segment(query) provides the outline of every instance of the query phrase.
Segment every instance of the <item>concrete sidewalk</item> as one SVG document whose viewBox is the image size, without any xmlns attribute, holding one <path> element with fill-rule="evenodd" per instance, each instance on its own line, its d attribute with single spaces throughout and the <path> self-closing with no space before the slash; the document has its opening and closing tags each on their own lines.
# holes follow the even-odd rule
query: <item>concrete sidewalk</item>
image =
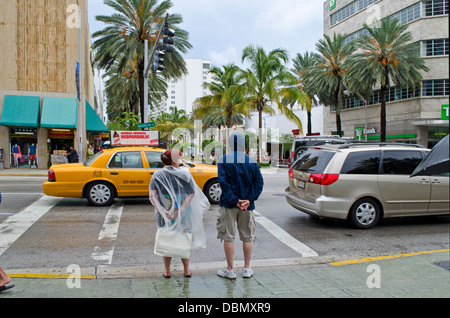
<svg viewBox="0 0 450 318">
<path fill-rule="evenodd" d="M 44 177 L 48 176 L 48 170 L 46 169 L 24 168 L 13 168 L 9 169 L 1 169 L 0 172 L 0 176 L 44 176 Z"/>
<path fill-rule="evenodd" d="M 82 279 L 74 279 L 67 274 L 59 276 L 47 274 L 22 276 L 13 270 L 4 269 L 12 276 L 15 287 L 0 294 L 0 298 L 156 298 L 237 299 L 244 298 L 257 299 L 261 303 L 266 298 L 450 298 L 450 272 L 449 268 L 450 250 L 433 251 L 355 260 L 348 262 L 314 263 L 300 260 L 298 265 L 289 265 L 273 267 L 261 266 L 253 266 L 255 274 L 252 278 L 242 279 L 240 267 L 236 267 L 238 276 L 236 280 L 229 280 L 216 276 L 217 269 L 203 269 L 195 264 L 191 264 L 192 278 L 184 278 L 179 262 L 174 261 L 174 268 L 171 279 L 162 278 L 162 267 L 147 268 L 127 267 L 117 268 L 111 267 L 97 268 L 91 273 L 86 269 L 81 270 Z"/>
</svg>

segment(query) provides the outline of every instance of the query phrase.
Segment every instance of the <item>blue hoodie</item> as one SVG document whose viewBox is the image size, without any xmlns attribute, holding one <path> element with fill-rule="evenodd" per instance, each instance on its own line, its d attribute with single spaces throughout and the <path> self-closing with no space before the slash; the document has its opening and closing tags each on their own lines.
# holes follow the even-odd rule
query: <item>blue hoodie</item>
<svg viewBox="0 0 450 318">
<path fill-rule="evenodd" d="M 241 200 L 250 200 L 250 205 L 247 210 L 255 210 L 254 202 L 257 200 L 262 192 L 264 183 L 260 170 L 255 160 L 245 153 L 245 138 L 240 134 L 235 133 L 230 136 L 230 148 L 234 151 L 219 158 L 218 167 L 218 177 L 222 192 L 220 202 L 220 206 L 227 208 L 237 208 L 236 204 Z"/>
</svg>

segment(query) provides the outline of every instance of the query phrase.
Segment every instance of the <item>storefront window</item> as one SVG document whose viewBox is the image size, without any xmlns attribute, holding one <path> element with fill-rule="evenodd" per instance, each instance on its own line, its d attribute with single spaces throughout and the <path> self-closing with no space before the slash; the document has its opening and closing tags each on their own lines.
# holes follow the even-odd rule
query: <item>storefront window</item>
<svg viewBox="0 0 450 318">
<path fill-rule="evenodd" d="M 15 168 L 26 167 L 31 167 L 35 168 L 38 166 L 37 157 L 37 128 L 10 128 L 10 138 L 11 156 L 10 161 L 11 167 L 17 167 Z"/>
<path fill-rule="evenodd" d="M 443 138 L 447 135 L 449 134 L 449 127 L 428 127 L 428 143 L 427 148 L 431 149 Z"/>
</svg>

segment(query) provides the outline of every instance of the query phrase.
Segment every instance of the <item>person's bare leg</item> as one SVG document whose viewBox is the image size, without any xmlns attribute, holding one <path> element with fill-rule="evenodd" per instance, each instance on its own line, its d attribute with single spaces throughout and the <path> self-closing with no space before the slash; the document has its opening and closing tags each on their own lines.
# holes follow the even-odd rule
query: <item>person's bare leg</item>
<svg viewBox="0 0 450 318">
<path fill-rule="evenodd" d="M 189 261 L 191 260 L 187 259 L 181 259 L 182 262 L 184 267 L 184 275 L 187 276 L 191 276 L 191 273 L 189 267 Z"/>
<path fill-rule="evenodd" d="M 244 268 L 250 268 L 250 263 L 252 255 L 253 243 L 254 242 L 243 242 L 243 246 L 244 262 Z"/>
<path fill-rule="evenodd" d="M 171 276 L 170 267 L 172 258 L 170 257 L 163 257 L 163 261 L 165 269 L 164 276 L 169 277 Z"/>
<path fill-rule="evenodd" d="M 11 282 L 11 278 L 7 275 L 1 267 L 0 268 L 0 286 L 4 286 L 9 283 Z"/>
<path fill-rule="evenodd" d="M 224 241 L 224 248 L 225 254 L 227 261 L 227 270 L 234 269 L 234 242 L 230 242 Z"/>
</svg>

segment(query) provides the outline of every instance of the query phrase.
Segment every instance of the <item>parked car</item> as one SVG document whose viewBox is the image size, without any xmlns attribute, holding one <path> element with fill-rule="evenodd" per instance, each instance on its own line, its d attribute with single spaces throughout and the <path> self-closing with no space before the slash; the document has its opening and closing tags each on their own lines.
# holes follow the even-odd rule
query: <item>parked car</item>
<svg viewBox="0 0 450 318">
<path fill-rule="evenodd" d="M 329 144 L 343 144 L 354 141 L 352 139 L 342 138 L 337 135 L 323 135 L 321 136 L 314 136 L 298 137 L 294 139 L 292 146 L 290 160 L 290 167 L 299 157 L 299 156 L 311 146 L 315 146 Z"/>
<path fill-rule="evenodd" d="M 149 183 L 154 172 L 163 167 L 160 156 L 166 150 L 157 148 L 141 147 L 118 148 L 106 149 L 96 154 L 83 163 L 52 165 L 48 172 L 48 179 L 43 185 L 43 192 L 47 195 L 61 197 L 87 198 L 90 203 L 97 206 L 104 206 L 111 205 L 116 197 L 149 197 Z M 182 164 L 188 167 L 198 186 L 204 191 L 210 202 L 216 204 L 220 201 L 221 189 L 218 180 L 218 173 L 217 166 L 202 164 L 192 164 L 182 160 Z"/>
<path fill-rule="evenodd" d="M 325 218 L 346 219 L 358 228 L 368 229 L 374 226 L 383 218 L 410 216 L 449 214 L 449 173 L 437 175 L 410 177 L 412 172 L 430 150 L 421 146 L 390 143 L 369 144 L 363 144 L 327 145 L 311 147 L 302 154 L 289 171 L 289 186 L 285 191 L 285 197 L 290 205 L 303 212 L 316 216 Z"/>
</svg>

